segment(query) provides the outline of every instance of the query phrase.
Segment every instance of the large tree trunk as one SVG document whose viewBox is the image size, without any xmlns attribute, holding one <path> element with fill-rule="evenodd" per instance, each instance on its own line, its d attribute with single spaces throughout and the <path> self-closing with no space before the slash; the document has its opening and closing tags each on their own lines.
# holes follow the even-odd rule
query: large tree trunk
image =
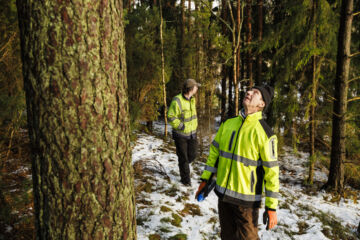
<svg viewBox="0 0 360 240">
<path fill-rule="evenodd" d="M 343 164 L 346 157 L 345 153 L 346 151 L 345 145 L 346 131 L 346 119 L 347 103 L 348 83 L 348 79 L 350 63 L 350 55 L 351 31 L 353 15 L 353 0 L 344 0 L 342 1 L 338 41 L 337 64 L 335 83 L 334 95 L 335 99 L 333 105 L 333 122 L 332 135 L 331 158 L 329 177 L 326 186 L 328 189 L 332 189 L 338 192 L 342 192 L 344 185 L 344 168 Z"/>
<path fill-rule="evenodd" d="M 122 1 L 113 0 L 103 1 L 95 1 L 91 5 L 79 0 L 67 1 L 47 1 L 27 0 L 17 0 L 21 38 L 24 84 L 26 95 L 29 132 L 31 142 L 36 234 L 37 239 L 136 239 L 135 201 L 133 187 L 133 177 L 130 147 L 125 54 Z"/>
</svg>

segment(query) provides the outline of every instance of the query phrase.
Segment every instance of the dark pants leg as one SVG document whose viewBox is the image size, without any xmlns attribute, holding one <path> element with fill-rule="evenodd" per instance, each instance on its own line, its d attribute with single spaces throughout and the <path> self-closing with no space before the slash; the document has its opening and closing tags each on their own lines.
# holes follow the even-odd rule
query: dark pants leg
<svg viewBox="0 0 360 240">
<path fill-rule="evenodd" d="M 182 183 L 187 184 L 191 183 L 190 176 L 190 172 L 189 163 L 190 163 L 195 159 L 197 150 L 197 140 L 195 139 L 186 139 L 182 137 L 178 136 L 174 137 L 176 147 L 176 151 L 178 158 L 179 167 L 181 180 Z"/>
<path fill-rule="evenodd" d="M 219 200 L 218 205 L 219 216 L 220 220 L 221 234 L 221 240 L 259 240 L 257 227 L 258 223 L 259 209 L 257 208 L 248 208 L 242 207 L 228 203 Z"/>
<path fill-rule="evenodd" d="M 197 149 L 198 143 L 197 145 L 197 140 L 196 138 L 192 138 L 192 139 L 187 140 L 188 144 L 188 159 L 189 163 L 193 162 L 197 155 Z"/>
</svg>

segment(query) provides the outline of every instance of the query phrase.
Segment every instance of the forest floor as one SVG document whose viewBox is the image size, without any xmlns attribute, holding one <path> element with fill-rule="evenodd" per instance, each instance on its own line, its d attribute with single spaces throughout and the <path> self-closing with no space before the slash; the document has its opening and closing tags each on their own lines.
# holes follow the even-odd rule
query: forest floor
<svg viewBox="0 0 360 240">
<path fill-rule="evenodd" d="M 178 169 L 176 150 L 172 140 L 164 141 L 162 137 L 164 125 L 160 122 L 156 122 L 153 135 L 142 132 L 136 132 L 137 139 L 132 144 L 132 159 L 135 172 L 135 188 L 137 207 L 137 235 L 139 240 L 157 240 L 161 239 L 176 240 L 203 240 L 219 239 L 220 229 L 217 208 L 217 197 L 213 192 L 201 203 L 197 202 L 194 197 L 207 156 L 203 153 L 191 166 L 192 187 L 186 187 L 181 184 Z M 278 224 L 272 231 L 266 231 L 262 221 L 263 208 L 260 210 L 259 225 L 259 235 L 261 240 L 280 239 L 324 240 L 328 239 L 357 239 L 356 230 L 360 220 L 360 191 L 347 187 L 344 197 L 329 194 L 319 190 L 327 178 L 327 169 L 317 162 L 314 185 L 310 186 L 303 185 L 307 172 L 308 155 L 302 152 L 294 154 L 290 148 L 284 148 L 279 156 L 280 166 L 280 190 L 281 196 L 278 213 Z M 0 240 L 7 239 L 33 239 L 34 224 L 33 219 L 33 207 L 31 169 L 31 163 L 28 150 L 11 156 L 4 162 L 5 167 L 1 174 L 1 185 L 7 206 L 0 205 Z M 208 152 L 210 139 L 203 139 L 204 144 L 204 152 Z M 18 142 L 26 142 L 27 134 L 25 130 Z"/>
<path fill-rule="evenodd" d="M 172 141 L 165 141 L 160 137 L 163 132 L 163 125 L 156 123 L 153 135 L 138 133 L 132 152 L 135 175 L 135 183 L 137 207 L 137 225 L 138 239 L 148 239 L 152 240 L 165 239 L 180 240 L 184 239 L 193 240 L 201 240 L 220 239 L 220 229 L 217 208 L 217 197 L 213 191 L 204 201 L 199 203 L 194 198 L 207 155 L 199 156 L 195 162 L 191 164 L 192 187 L 186 187 L 181 184 L 178 169 L 176 150 Z M 356 235 L 357 229 L 360 219 L 360 191 L 347 187 L 345 191 L 345 198 L 327 193 L 318 189 L 327 181 L 327 169 L 320 164 L 316 164 L 314 180 L 314 185 L 308 186 L 303 183 L 307 173 L 308 154 L 300 152 L 295 155 L 290 148 L 285 147 L 279 156 L 280 168 L 280 191 L 281 197 L 279 202 L 278 217 L 278 224 L 272 231 L 267 231 L 262 222 L 263 207 L 260 211 L 259 220 L 259 236 L 261 240 L 279 239 L 283 240 L 290 239 L 312 240 L 339 239 L 358 239 Z"/>
</svg>

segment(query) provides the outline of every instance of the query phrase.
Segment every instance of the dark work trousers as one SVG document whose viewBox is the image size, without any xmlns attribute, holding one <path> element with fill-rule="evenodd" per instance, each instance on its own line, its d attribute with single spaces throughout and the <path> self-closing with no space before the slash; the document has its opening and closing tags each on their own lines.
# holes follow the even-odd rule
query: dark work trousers
<svg viewBox="0 0 360 240">
<path fill-rule="evenodd" d="M 189 164 L 196 158 L 197 152 L 197 140 L 196 136 L 187 140 L 186 138 L 176 135 L 174 137 L 176 148 L 176 153 L 178 157 L 178 161 L 180 173 L 181 181 L 184 184 L 191 184 L 190 175 L 190 171 Z"/>
<path fill-rule="evenodd" d="M 243 207 L 229 203 L 219 200 L 218 203 L 218 208 L 220 221 L 221 233 L 221 240 L 259 240 L 258 233 L 258 227 L 259 208 Z"/>
</svg>

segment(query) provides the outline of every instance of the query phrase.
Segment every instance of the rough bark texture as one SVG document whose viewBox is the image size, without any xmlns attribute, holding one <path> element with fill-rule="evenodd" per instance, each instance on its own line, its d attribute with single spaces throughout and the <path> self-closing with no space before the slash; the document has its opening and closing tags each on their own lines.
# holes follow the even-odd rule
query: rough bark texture
<svg viewBox="0 0 360 240">
<path fill-rule="evenodd" d="M 343 163 L 346 156 L 345 154 L 346 150 L 345 146 L 346 130 L 347 92 L 348 94 L 348 79 L 350 63 L 350 53 L 351 33 L 353 5 L 353 0 L 346 0 L 342 1 L 338 41 L 337 64 L 334 95 L 335 99 L 333 105 L 333 119 L 332 136 L 331 159 L 329 176 L 327 184 L 327 188 L 340 192 L 343 190 L 344 180 L 344 168 Z"/>
<path fill-rule="evenodd" d="M 88 1 L 72 0 L 43 1 L 37 0 L 17 0 L 21 37 L 24 83 L 26 94 L 29 131 L 32 149 L 32 158 L 36 235 L 36 239 L 136 239 L 136 223 L 129 132 L 125 52 L 122 14 L 122 1 L 114 0 Z"/>
</svg>

